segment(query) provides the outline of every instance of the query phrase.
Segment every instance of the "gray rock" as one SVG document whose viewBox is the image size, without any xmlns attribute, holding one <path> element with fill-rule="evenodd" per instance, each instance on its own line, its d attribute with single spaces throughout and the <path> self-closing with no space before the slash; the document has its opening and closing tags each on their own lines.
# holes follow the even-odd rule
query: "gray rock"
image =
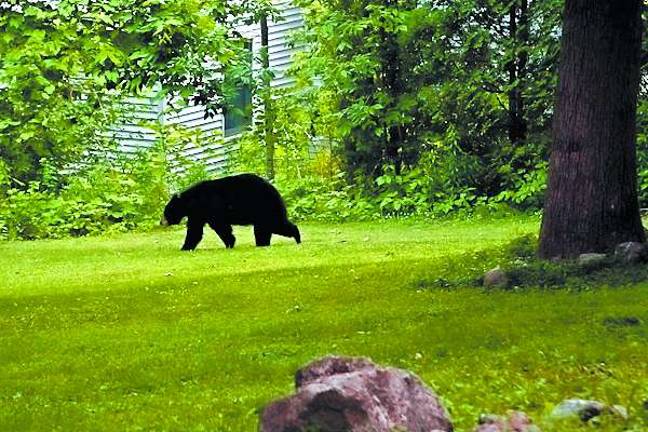
<svg viewBox="0 0 648 432">
<path fill-rule="evenodd" d="M 558 419 L 565 418 L 576 417 L 580 418 L 584 423 L 594 417 L 601 415 L 604 411 L 606 407 L 603 403 L 594 400 L 572 399 L 566 399 L 556 406 L 552 412 L 551 416 Z"/>
<path fill-rule="evenodd" d="M 484 415 L 480 416 L 479 423 L 474 432 L 540 432 L 539 428 L 533 424 L 531 420 L 525 413 L 516 411 L 509 414 L 508 417 L 504 417 L 492 415 Z"/>
<path fill-rule="evenodd" d="M 404 370 L 379 367 L 366 358 L 327 357 L 314 362 L 296 373 L 296 395 L 270 403 L 262 412 L 260 431 L 265 432 L 295 432 L 313 430 L 325 432 L 341 431 L 354 432 L 389 432 L 395 430 L 406 430 L 412 432 L 453 432 L 453 427 L 447 412 L 433 391 L 426 387 L 418 377 Z"/>
<path fill-rule="evenodd" d="M 584 423 L 595 417 L 602 415 L 611 415 L 619 419 L 624 421 L 628 419 L 628 411 L 623 405 L 613 405 L 609 406 L 601 402 L 592 400 L 572 399 L 567 399 L 556 406 L 552 412 L 551 416 L 558 419 L 563 418 L 580 418 Z"/>
<path fill-rule="evenodd" d="M 509 283 L 509 279 L 507 275 L 499 266 L 485 273 L 483 280 L 483 286 L 491 288 L 506 288 Z"/>
<path fill-rule="evenodd" d="M 623 406 L 621 405 L 613 405 L 608 407 L 608 412 L 613 415 L 623 420 L 628 420 L 628 417 L 629 418 L 627 409 Z"/>
<path fill-rule="evenodd" d="M 645 244 L 637 242 L 624 242 L 616 246 L 614 254 L 619 259 L 623 262 L 629 264 L 633 264 L 643 262 L 648 258 L 648 250 Z"/>
<path fill-rule="evenodd" d="M 578 264 L 584 267 L 590 267 L 599 265 L 603 263 L 607 258 L 607 254 L 595 253 L 586 253 L 579 255 L 578 260 L 577 259 Z"/>
</svg>

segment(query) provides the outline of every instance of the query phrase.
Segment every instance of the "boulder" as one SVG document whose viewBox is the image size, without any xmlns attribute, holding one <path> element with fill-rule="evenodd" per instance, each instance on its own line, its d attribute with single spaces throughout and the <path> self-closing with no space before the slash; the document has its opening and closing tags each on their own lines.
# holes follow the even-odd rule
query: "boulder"
<svg viewBox="0 0 648 432">
<path fill-rule="evenodd" d="M 294 432 L 316 430 L 323 432 L 390 432 L 394 430 L 406 430 L 410 432 L 450 432 L 454 430 L 447 412 L 434 392 L 423 384 L 417 376 L 405 370 L 381 367 L 364 358 L 326 357 L 310 364 L 296 373 L 296 395 L 270 403 L 262 412 L 260 431 L 265 432 Z"/>
<path fill-rule="evenodd" d="M 579 255 L 577 260 L 578 264 L 584 267 L 595 267 L 600 265 L 604 263 L 607 258 L 607 254 L 595 253 L 585 253 L 580 255 Z"/>
<path fill-rule="evenodd" d="M 480 417 L 478 426 L 475 428 L 475 432 L 540 432 L 539 428 L 533 424 L 531 420 L 525 413 L 516 411 L 509 414 L 508 417 L 504 417 L 492 415 L 483 415 Z"/>
<path fill-rule="evenodd" d="M 614 255 L 623 262 L 629 264 L 633 264 L 643 262 L 648 258 L 648 250 L 645 244 L 638 242 L 624 242 L 616 246 L 615 250 Z"/>
<path fill-rule="evenodd" d="M 483 286 L 489 288 L 506 288 L 509 283 L 509 279 L 507 275 L 499 266 L 495 268 L 490 270 L 484 274 L 483 282 Z"/>
</svg>

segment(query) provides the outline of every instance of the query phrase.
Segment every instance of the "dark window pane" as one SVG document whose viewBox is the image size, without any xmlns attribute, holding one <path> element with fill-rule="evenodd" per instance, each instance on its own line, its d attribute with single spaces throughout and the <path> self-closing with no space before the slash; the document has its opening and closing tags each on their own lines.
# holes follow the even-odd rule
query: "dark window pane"
<svg viewBox="0 0 648 432">
<path fill-rule="evenodd" d="M 238 133 L 247 126 L 251 124 L 251 106 L 252 98 L 250 90 L 246 85 L 238 90 L 236 95 L 231 102 L 231 107 L 225 110 L 224 116 L 225 124 L 225 136 L 229 136 Z"/>
<path fill-rule="evenodd" d="M 252 93 L 249 86 L 241 83 L 238 88 L 236 93 L 233 98 L 229 101 L 229 107 L 224 110 L 224 122 L 225 136 L 229 136 L 234 135 L 242 131 L 247 126 L 251 124 L 252 120 Z M 249 40 L 245 42 L 245 47 L 249 53 L 249 64 L 251 70 L 252 62 L 252 41 Z"/>
</svg>

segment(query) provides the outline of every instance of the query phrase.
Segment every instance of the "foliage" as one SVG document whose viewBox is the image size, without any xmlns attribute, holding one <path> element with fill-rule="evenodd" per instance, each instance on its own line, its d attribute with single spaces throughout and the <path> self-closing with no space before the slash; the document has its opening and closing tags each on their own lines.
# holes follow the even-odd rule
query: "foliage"
<svg viewBox="0 0 648 432">
<path fill-rule="evenodd" d="M 510 175 L 511 179 L 509 189 L 504 190 L 494 197 L 494 201 L 506 202 L 518 206 L 529 209 L 541 209 L 547 184 L 547 177 L 548 163 L 545 161 L 540 161 L 532 169 L 520 169 L 512 175 Z"/>
<path fill-rule="evenodd" d="M 357 169 L 374 178 L 380 177 L 390 165 L 399 175 L 402 167 L 418 167 L 422 160 L 443 158 L 452 165 L 451 157 L 459 163 L 470 162 L 466 170 L 453 173 L 464 189 L 474 189 L 477 195 L 489 197 L 506 190 L 520 188 L 515 183 L 520 171 L 537 165 L 546 155 L 557 54 L 561 1 L 549 0 L 530 2 L 442 1 L 419 4 L 408 1 L 325 0 L 304 2 L 306 28 L 299 41 L 308 43 L 309 50 L 296 58 L 295 71 L 299 85 L 311 86 L 312 100 L 328 100 L 333 136 L 340 140 L 347 165 L 344 169 L 351 174 Z M 522 123 L 523 135 L 512 141 L 512 114 Z M 515 66 L 516 75 L 511 79 L 511 65 Z M 513 10 L 517 20 L 513 23 L 509 22 Z M 432 177 L 439 173 L 435 171 L 426 173 Z"/>
<path fill-rule="evenodd" d="M 375 203 L 363 195 L 362 189 L 348 184 L 345 179 L 345 173 L 340 173 L 328 178 L 324 178 L 312 176 L 292 180 L 283 178 L 278 178 L 278 185 L 286 202 L 290 217 L 299 220 L 339 221 L 376 219 L 380 216 L 379 209 Z"/>
<path fill-rule="evenodd" d="M 489 0 L 437 1 L 419 4 L 406 1 L 327 0 L 300 2 L 305 11 L 305 30 L 295 38 L 296 43 L 307 43 L 307 50 L 296 55 L 292 71 L 297 83 L 288 93 L 282 91 L 272 112 L 277 120 L 273 131 L 280 146 L 297 152 L 283 151 L 285 165 L 278 170 L 280 184 L 321 182 L 339 172 L 345 172 L 346 182 L 333 181 L 330 188 L 319 188 L 307 208 L 326 208 L 315 203 L 330 189 L 332 202 L 329 208 L 337 208 L 337 197 L 360 199 L 359 205 L 369 210 L 358 212 L 339 207 L 337 215 L 359 217 L 445 214 L 477 206 L 496 207 L 498 203 L 524 209 L 538 209 L 542 206 L 546 184 L 547 159 L 559 44 L 562 0 L 494 2 Z M 336 155 L 341 161 L 318 181 L 305 158 L 321 143 L 313 137 L 323 137 L 327 153 Z M 262 173 L 263 137 L 258 134 L 242 146 L 246 163 L 239 166 Z M 646 163 L 644 97 L 642 97 L 638 122 L 639 142 L 640 187 L 647 190 L 648 172 L 642 168 Z M 317 217 L 330 220 L 326 212 Z"/>
<path fill-rule="evenodd" d="M 248 64 L 242 38 L 233 32 L 234 26 L 254 19 L 256 12 L 270 8 L 266 2 L 234 2 L 187 0 L 169 2 L 164 0 L 96 2 L 85 0 L 34 1 L 26 2 L 11 0 L 0 4 L 0 158 L 9 167 L 11 178 L 23 182 L 39 180 L 39 157 L 45 157 L 59 168 L 80 159 L 86 150 L 105 145 L 101 132 L 115 122 L 114 104 L 120 95 L 144 92 L 160 83 L 162 91 L 201 103 L 212 113 L 225 104 L 233 83 L 223 81 L 222 76 L 235 76 Z"/>
<path fill-rule="evenodd" d="M 525 209 L 538 207 L 543 191 L 544 157 L 555 52 L 558 1 L 533 2 L 525 17 L 520 12 L 517 20 L 529 19 L 528 34 L 511 33 L 506 14 L 519 4 L 482 1 L 415 3 L 405 0 L 393 2 L 325 0 L 305 3 L 306 27 L 295 43 L 308 42 L 309 49 L 297 55 L 293 71 L 298 85 L 283 91 L 261 85 L 273 77 L 271 69 L 252 76 L 242 38 L 231 31 L 238 24 L 272 12 L 267 3 L 237 5 L 187 0 L 180 2 L 93 2 L 66 0 L 56 3 L 41 2 L 6 10 L 0 23 L 6 31 L 0 42 L 7 55 L 0 62 L 0 77 L 7 103 L 0 111 L 9 121 L 0 140 L 0 152 L 15 191 L 32 180 L 42 184 L 30 190 L 41 192 L 45 165 L 58 172 L 90 154 L 109 154 L 114 147 L 105 128 L 127 115 L 121 105 L 113 103 L 123 92 L 148 92 L 153 84 L 161 84 L 163 91 L 202 103 L 213 113 L 226 103 L 237 86 L 250 86 L 258 97 L 271 99 L 272 135 L 276 148 L 277 181 L 285 191 L 297 217 L 327 220 L 366 219 L 380 217 L 444 215 L 476 206 L 491 208 L 505 202 Z M 256 126 L 239 140 L 240 149 L 229 171 L 266 172 L 264 113 L 256 107 Z M 530 140 L 523 145 L 506 139 L 511 90 L 523 92 Z M 523 71 L 513 83 L 506 77 L 511 58 L 524 59 Z M 201 178 L 208 174 L 198 171 L 194 177 Z M 36 99 L 23 97 L 26 91 Z"/>
<path fill-rule="evenodd" d="M 271 132 L 275 147 L 274 162 L 275 170 L 285 177 L 301 177 L 311 172 L 309 168 L 311 155 L 314 151 L 313 142 L 316 139 L 311 129 L 312 119 L 312 112 L 307 109 L 292 96 L 288 95 L 285 90 L 273 88 L 264 89 L 272 100 L 272 111 Z M 266 149 L 265 115 L 262 107 L 257 104 L 262 100 L 257 98 L 254 111 L 260 113 L 255 116 L 253 127 L 244 132 L 237 139 L 238 151 L 233 154 L 231 162 L 232 171 L 256 172 L 265 174 L 267 170 L 265 155 Z"/>
<path fill-rule="evenodd" d="M 638 181 L 639 200 L 642 207 L 648 207 L 648 98 L 645 94 L 639 101 L 637 113 L 637 127 L 638 131 L 637 136 L 637 149 Z"/>
<path fill-rule="evenodd" d="M 316 91 L 322 91 L 336 95 L 334 100 L 337 134 L 343 140 L 347 162 L 351 171 L 361 167 L 365 173 L 380 173 L 379 166 L 382 162 L 401 165 L 397 140 L 407 141 L 408 125 L 414 124 L 416 120 L 410 113 L 417 104 L 416 97 L 404 88 L 406 80 L 404 75 L 413 71 L 402 62 L 400 53 L 405 52 L 408 47 L 398 42 L 407 36 L 407 21 L 412 15 L 416 5 L 409 1 L 401 1 L 383 5 L 379 2 L 314 2 L 307 5 L 305 41 L 310 44 L 310 55 L 304 56 L 296 67 L 307 82 L 321 81 Z"/>
<path fill-rule="evenodd" d="M 192 129 L 176 124 L 163 124 L 156 122 L 143 124 L 154 131 L 156 135 L 155 145 L 151 150 L 152 155 L 157 158 L 155 163 L 161 167 L 159 175 L 163 176 L 166 190 L 171 193 L 179 192 L 200 181 L 208 179 L 210 175 L 205 162 L 216 156 L 216 150 L 225 145 L 220 134 L 210 132 L 204 133 L 199 129 Z M 195 155 L 196 150 L 200 150 L 201 158 L 197 159 Z"/>
<path fill-rule="evenodd" d="M 437 218 L 460 214 L 465 216 L 473 214 L 478 216 L 510 214 L 516 212 L 509 204 L 515 204 L 512 200 L 501 198 L 488 200 L 478 196 L 470 189 L 441 190 L 435 181 L 419 169 L 408 170 L 397 175 L 388 169 L 386 173 L 374 180 L 373 184 L 367 184 L 362 176 L 357 177 L 354 183 L 349 183 L 344 172 L 330 177 L 308 176 L 295 179 L 279 177 L 276 182 L 287 204 L 290 216 L 298 220 L 337 221 L 351 221 L 374 220 L 389 218 Z M 520 193 L 512 193 L 512 197 L 519 200 L 516 208 L 528 210 L 526 197 L 532 196 L 534 204 L 539 196 L 529 193 L 526 183 Z"/>
<path fill-rule="evenodd" d="M 159 207 L 166 194 L 161 180 L 164 173 L 155 168 L 155 161 L 141 154 L 132 160 L 108 163 L 100 163 L 79 171 L 65 180 L 67 184 L 58 191 L 52 191 L 40 182 L 30 182 L 27 189 L 9 189 L 5 198 L 0 206 L 0 223 L 3 227 L 3 236 L 10 239 L 22 239 L 55 238 L 71 235 L 76 236 L 99 232 L 129 229 L 141 226 L 149 226 L 154 223 L 152 216 Z"/>
<path fill-rule="evenodd" d="M 445 215 L 453 212 L 500 208 L 507 205 L 522 209 L 538 209 L 542 204 L 546 178 L 546 155 L 555 71 L 560 2 L 546 0 L 535 2 L 524 14 L 517 12 L 518 21 L 531 20 L 524 37 L 508 28 L 511 8 L 520 6 L 522 2 L 436 2 L 421 4 L 402 1 L 388 3 L 356 0 L 348 2 L 328 1 L 303 2 L 306 29 L 295 37 L 295 43 L 306 43 L 307 49 L 296 54 L 291 72 L 297 84 L 288 90 L 272 90 L 272 133 L 277 149 L 277 179 L 296 217 L 323 220 L 366 219 L 388 217 Z M 241 139 L 234 171 L 266 172 L 265 131 L 259 125 Z M 525 101 L 522 112 L 526 136 L 524 142 L 510 141 L 510 98 L 513 91 Z M 515 80 L 509 81 L 510 58 L 525 59 Z"/>
<path fill-rule="evenodd" d="M 509 207 L 526 211 L 540 208 L 546 184 L 546 154 L 548 145 L 562 0 L 496 2 L 491 0 L 434 1 L 318 0 L 300 2 L 305 11 L 305 29 L 293 41 L 309 45 L 296 55 L 291 74 L 298 84 L 283 90 L 267 86 L 273 70 L 261 70 L 256 75 L 249 69 L 249 54 L 240 35 L 233 30 L 239 24 L 274 14 L 268 1 L 225 4 L 219 1 L 89 2 L 85 0 L 63 0 L 58 2 L 2 3 L 0 50 L 0 205 L 5 215 L 0 218 L 5 238 L 77 235 L 106 229 L 113 222 L 116 229 L 152 226 L 159 205 L 146 204 L 155 189 L 163 201 L 169 190 L 174 192 L 210 175 L 201 163 L 192 163 L 183 148 L 189 142 L 207 152 L 217 146 L 218 137 L 210 138 L 178 128 L 152 125 L 160 137 L 157 148 L 126 163 L 128 158 L 114 162 L 115 146 L 108 128 L 131 114 L 118 102 L 124 93 L 150 94 L 152 87 L 164 98 L 166 93 L 206 105 L 211 114 L 226 105 L 237 87 L 248 86 L 255 93 L 255 126 L 240 138 L 227 171 L 266 173 L 264 112 L 258 104 L 263 98 L 270 98 L 277 181 L 291 212 L 298 220 L 366 220 L 393 217 L 439 217 L 456 213 L 477 215 L 510 212 Z M 638 117 L 641 202 L 648 202 L 645 94 L 642 98 Z M 101 220 L 99 209 L 142 213 L 140 216 L 105 216 L 101 221 L 71 227 L 86 202 L 97 202 L 97 208 L 82 210 L 93 214 L 85 219 Z M 95 188 L 97 196 L 84 195 L 83 205 L 69 192 L 74 175 L 93 184 L 104 172 L 105 180 Z M 139 164 L 137 170 L 161 188 L 123 186 L 131 181 L 134 172 L 127 164 Z M 132 198 L 132 204 L 119 204 L 106 199 L 103 190 Z M 17 228 L 36 224 L 40 208 L 51 220 L 39 228 Z M 522 128 L 524 137 L 512 138 L 512 128 Z"/>
<path fill-rule="evenodd" d="M 87 164 L 62 173 L 45 158 L 41 158 L 42 181 L 30 181 L 26 188 L 9 188 L 0 202 L 0 238 L 26 239 L 55 238 L 129 230 L 151 228 L 159 223 L 161 210 L 168 198 L 169 190 L 180 190 L 208 176 L 205 166 L 188 158 L 183 151 L 188 144 L 196 144 L 202 140 L 199 132 L 189 131 L 179 127 L 157 125 L 158 139 L 154 147 L 132 155 L 116 153 L 111 157 L 97 155 Z M 210 142 L 206 138 L 202 145 L 206 145 Z"/>
</svg>

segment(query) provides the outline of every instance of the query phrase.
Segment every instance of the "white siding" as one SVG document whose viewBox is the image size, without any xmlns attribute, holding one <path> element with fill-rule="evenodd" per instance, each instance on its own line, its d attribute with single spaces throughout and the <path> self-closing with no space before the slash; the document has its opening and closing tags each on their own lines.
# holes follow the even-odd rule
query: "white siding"
<svg viewBox="0 0 648 432">
<path fill-rule="evenodd" d="M 192 130 L 199 130 L 205 141 L 209 141 L 209 143 L 201 146 L 195 146 L 191 145 L 185 148 L 184 152 L 184 156 L 194 160 L 203 162 L 209 167 L 210 171 L 217 172 L 221 172 L 225 170 L 227 161 L 227 155 L 232 149 L 231 141 L 223 139 L 223 134 L 224 124 L 222 115 L 217 115 L 205 118 L 205 110 L 203 106 L 188 106 L 178 111 L 165 113 L 164 120 L 167 124 L 180 125 Z"/>
<path fill-rule="evenodd" d="M 137 151 L 138 149 L 150 147 L 154 142 L 156 138 L 154 131 L 141 124 L 148 122 L 153 122 L 162 120 L 162 114 L 164 102 L 161 98 L 154 95 L 148 97 L 130 97 L 123 100 L 121 104 L 124 114 L 120 124 L 111 128 L 108 135 L 118 141 L 120 151 L 131 153 Z"/>
<path fill-rule="evenodd" d="M 292 55 L 300 49 L 299 45 L 291 49 L 290 44 L 291 34 L 303 26 L 303 14 L 299 8 L 291 4 L 290 0 L 273 0 L 274 7 L 279 11 L 282 18 L 275 22 L 271 21 L 268 22 L 268 48 L 270 68 L 276 74 L 271 84 L 273 87 L 282 88 L 288 87 L 294 83 L 294 79 L 285 75 L 292 62 Z M 257 29 L 253 42 L 253 48 L 255 52 L 259 52 L 261 46 L 260 29 Z M 261 67 L 257 63 L 256 68 Z"/>
</svg>

